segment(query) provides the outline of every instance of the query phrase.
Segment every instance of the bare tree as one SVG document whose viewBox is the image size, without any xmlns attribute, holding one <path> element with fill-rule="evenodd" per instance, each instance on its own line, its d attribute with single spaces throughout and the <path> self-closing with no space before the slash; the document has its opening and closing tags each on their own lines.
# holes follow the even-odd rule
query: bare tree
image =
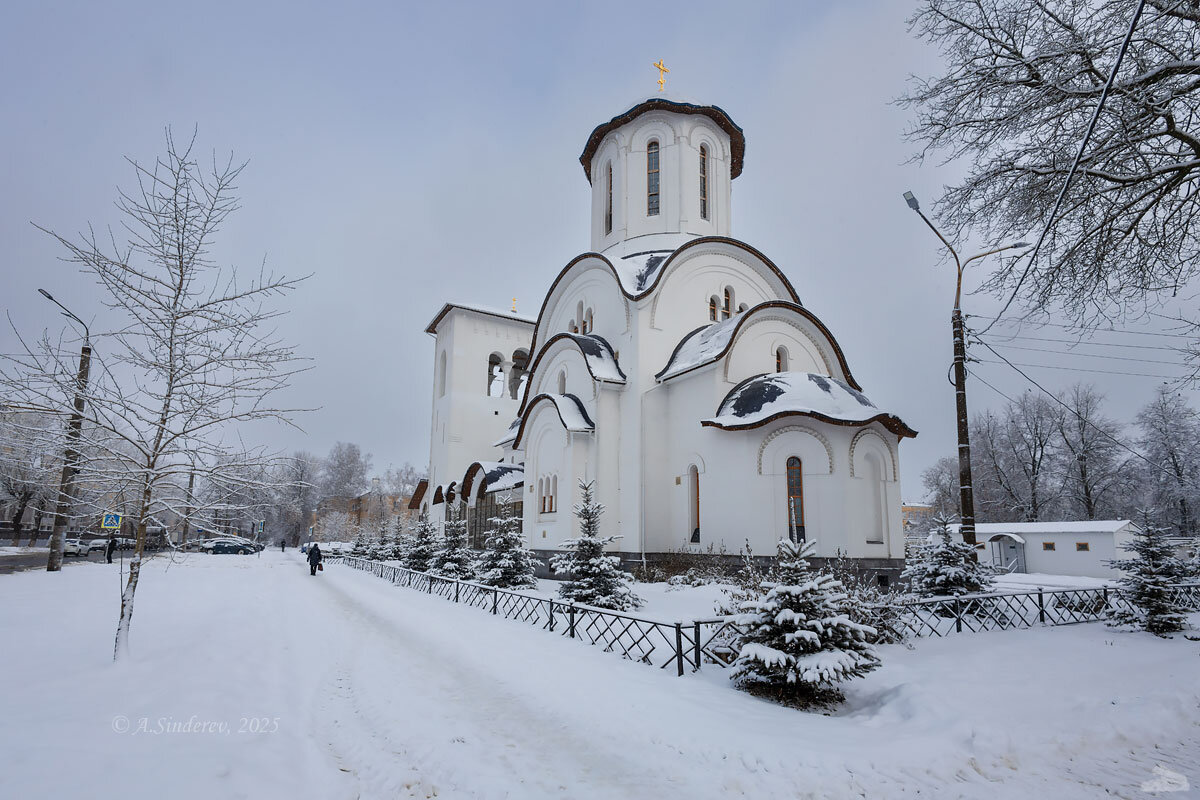
<svg viewBox="0 0 1200 800">
<path fill-rule="evenodd" d="M 195 136 L 181 147 L 167 130 L 165 155 L 148 166 L 132 160 L 138 188 L 118 196 L 126 241 L 119 244 L 115 231 L 101 238 L 91 229 L 72 240 L 47 230 L 67 251 L 66 261 L 76 263 L 97 282 L 103 302 L 117 323 L 114 329 L 94 336 L 93 375 L 87 389 L 84 434 L 86 455 L 79 465 L 81 480 L 99 486 L 134 487 L 130 517 L 136 528 L 136 543 L 122 595 L 113 658 L 126 653 L 148 526 L 167 513 L 198 515 L 183 491 L 192 470 L 209 485 L 232 487 L 245 484 L 249 468 L 269 462 L 268 453 L 244 446 L 238 438 L 238 425 L 263 418 L 288 421 L 295 410 L 272 405 L 272 397 L 301 367 L 291 347 L 279 341 L 271 327 L 280 312 L 269 305 L 302 280 L 273 276 L 260 267 L 248 281 L 213 260 L 210 251 L 219 229 L 236 207 L 235 183 L 244 165 L 212 158 L 211 168 L 203 168 L 193 153 Z M 61 412 L 69 410 L 75 383 L 74 360 L 43 339 L 0 371 L 5 390 L 30 404 Z"/>
<path fill-rule="evenodd" d="M 362 453 L 358 445 L 352 443 L 336 442 L 323 463 L 321 474 L 322 497 L 355 497 L 367 490 L 368 478 L 371 468 L 371 455 Z"/>
<path fill-rule="evenodd" d="M 1144 470 L 1146 489 L 1152 505 L 1167 516 L 1167 520 L 1182 536 L 1196 533 L 1195 511 L 1199 493 L 1197 487 L 1200 482 L 1200 414 L 1190 407 L 1181 395 L 1164 385 L 1159 390 L 1154 400 L 1139 412 L 1136 422 L 1141 431 L 1140 445 L 1151 466 Z"/>
<path fill-rule="evenodd" d="M 1007 405 L 1001 418 L 987 413 L 975 419 L 972 427 L 973 461 L 979 461 L 979 474 L 975 475 L 976 491 L 982 495 L 981 509 L 992 509 L 991 518 L 1006 517 L 1027 521 L 1038 521 L 1052 517 L 1061 492 L 1061 482 L 1055 474 L 1054 466 L 1061 416 L 1060 407 L 1040 395 L 1026 392 L 1016 401 Z"/>
<path fill-rule="evenodd" d="M 922 473 L 922 479 L 926 492 L 926 500 L 933 507 L 935 515 L 951 518 L 958 514 L 959 500 L 959 469 L 958 460 L 953 457 L 943 457 Z"/>
<path fill-rule="evenodd" d="M 1116 495 L 1129 468 L 1120 445 L 1121 426 L 1100 414 L 1104 396 L 1089 385 L 1077 384 L 1066 393 L 1064 400 L 1069 410 L 1059 416 L 1059 434 L 1062 447 L 1060 464 L 1065 492 L 1074 512 L 1091 521 L 1114 512 Z"/>
<path fill-rule="evenodd" d="M 276 517 L 293 546 L 298 546 L 305 535 L 317 502 L 318 484 L 321 467 L 320 458 L 306 451 L 296 451 L 280 465 L 276 478 L 281 487 L 278 493 Z"/>
<path fill-rule="evenodd" d="M 395 468 L 389 465 L 383 476 L 383 482 L 387 492 L 404 497 L 412 497 L 420 480 L 427 474 L 427 470 L 419 470 L 410 463 L 406 462 L 400 468 Z"/>
<path fill-rule="evenodd" d="M 13 546 L 19 545 L 22 523 L 28 509 L 44 509 L 57 492 L 56 469 L 61 451 L 61 428 L 51 416 L 29 411 L 7 411 L 0 414 L 0 496 L 10 501 Z M 36 539 L 42 513 L 36 513 L 30 541 Z"/>
<path fill-rule="evenodd" d="M 1200 6 L 1197 0 L 1148 0 L 1088 146 L 1058 210 L 1052 213 L 1129 29 L 1135 4 L 1122 0 L 924 0 L 909 24 L 914 32 L 940 49 L 945 68 L 940 75 L 918 81 L 900 103 L 919 112 L 910 136 L 922 146 L 921 158 L 933 153 L 967 160 L 971 167 L 964 181 L 950 189 L 938 205 L 938 215 L 960 235 L 973 228 L 999 240 L 1038 234 L 1048 222 L 1049 230 L 1037 261 L 1026 271 L 1027 260 L 1001 263 L 990 279 L 990 289 L 1014 292 L 1024 275 L 1021 298 L 1039 309 L 1059 302 L 1079 319 L 1163 291 L 1174 291 L 1196 275 L 1200 262 L 1200 241 L 1193 223 L 1200 219 Z"/>
</svg>

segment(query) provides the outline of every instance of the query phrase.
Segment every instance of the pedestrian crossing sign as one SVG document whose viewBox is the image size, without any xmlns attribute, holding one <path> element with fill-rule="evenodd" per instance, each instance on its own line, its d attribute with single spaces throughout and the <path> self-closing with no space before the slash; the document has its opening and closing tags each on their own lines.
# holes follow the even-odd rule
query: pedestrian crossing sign
<svg viewBox="0 0 1200 800">
<path fill-rule="evenodd" d="M 104 514 L 102 518 L 101 528 L 105 530 L 119 530 L 121 526 L 121 515 L 117 514 Z"/>
</svg>

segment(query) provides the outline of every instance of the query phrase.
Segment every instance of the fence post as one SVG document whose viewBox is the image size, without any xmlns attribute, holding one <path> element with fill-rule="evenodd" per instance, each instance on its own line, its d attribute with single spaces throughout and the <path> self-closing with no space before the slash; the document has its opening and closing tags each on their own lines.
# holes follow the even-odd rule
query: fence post
<svg viewBox="0 0 1200 800">
<path fill-rule="evenodd" d="M 568 607 L 569 627 L 569 638 L 575 638 L 576 621 L 575 618 L 575 608 L 572 600 Z"/>
<path fill-rule="evenodd" d="M 426 575 L 427 589 L 427 593 L 432 594 L 433 592 L 433 580 L 432 576 Z"/>
<path fill-rule="evenodd" d="M 696 671 L 700 671 L 702 659 L 701 634 L 701 623 L 698 621 L 694 621 L 694 630 L 695 640 L 694 644 L 695 652 L 695 665 Z"/>
<path fill-rule="evenodd" d="M 494 615 L 498 613 L 498 589 L 493 586 L 493 595 L 492 612 Z"/>
<path fill-rule="evenodd" d="M 678 621 L 675 625 L 676 649 L 677 672 L 678 676 L 684 676 L 683 655 L 682 632 L 682 625 Z"/>
<path fill-rule="evenodd" d="M 455 585 L 454 602 L 459 603 L 460 582 L 457 578 L 455 581 Z"/>
<path fill-rule="evenodd" d="M 1037 592 L 1039 615 L 1039 621 L 1041 624 L 1045 624 L 1045 612 L 1043 592 L 1043 587 L 1037 587 Z"/>
<path fill-rule="evenodd" d="M 962 633 L 962 604 L 960 599 L 956 597 L 954 601 L 955 623 L 957 633 Z"/>
<path fill-rule="evenodd" d="M 554 602 L 553 598 L 548 600 L 549 607 L 548 626 L 548 630 L 553 633 L 554 630 L 555 621 L 554 618 Z"/>
<path fill-rule="evenodd" d="M 1103 597 L 1106 611 L 1109 607 L 1109 591 L 1107 587 L 1103 587 L 1102 592 L 1103 590 Z"/>
</svg>

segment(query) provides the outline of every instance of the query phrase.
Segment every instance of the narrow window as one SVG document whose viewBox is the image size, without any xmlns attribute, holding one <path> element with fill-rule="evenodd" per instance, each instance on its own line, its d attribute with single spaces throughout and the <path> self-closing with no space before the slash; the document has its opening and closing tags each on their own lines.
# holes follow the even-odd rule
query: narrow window
<svg viewBox="0 0 1200 800">
<path fill-rule="evenodd" d="M 652 140 L 647 146 L 647 216 L 659 215 L 659 143 Z"/>
<path fill-rule="evenodd" d="M 605 235 L 612 233 L 613 215 L 613 204 L 612 165 L 609 161 L 606 166 L 606 194 L 604 224 L 605 228 Z"/>
<path fill-rule="evenodd" d="M 776 372 L 780 373 L 788 371 L 788 354 L 785 348 L 781 346 L 776 349 Z"/>
<path fill-rule="evenodd" d="M 788 458 L 786 463 L 787 477 L 788 536 L 792 542 L 801 542 L 805 540 L 802 476 L 801 460 L 794 456 Z"/>
<path fill-rule="evenodd" d="M 1042 542 L 1042 549 L 1045 551 L 1055 551 L 1056 547 L 1055 542 Z"/>
<path fill-rule="evenodd" d="M 555 512 L 557 507 L 557 477 L 555 474 L 551 479 L 551 487 L 549 501 L 549 512 Z"/>
<path fill-rule="evenodd" d="M 546 505 L 544 483 L 544 479 L 540 478 L 539 477 L 537 487 L 539 506 L 540 512 L 544 513 L 546 510 Z"/>
<path fill-rule="evenodd" d="M 566 393 L 566 375 L 565 370 L 559 373 L 557 381 L 558 394 L 562 395 Z"/>
<path fill-rule="evenodd" d="M 695 465 L 690 465 L 688 471 L 689 515 L 690 542 L 697 545 L 700 541 L 700 506 L 698 469 Z"/>
<path fill-rule="evenodd" d="M 1089 543 L 1085 542 L 1076 542 L 1076 550 L 1080 552 L 1089 551 L 1090 547 Z"/>
<path fill-rule="evenodd" d="M 446 389 L 446 381 L 447 359 L 446 352 L 443 350 L 439 357 L 437 376 L 438 396 L 441 397 L 445 395 Z"/>
<path fill-rule="evenodd" d="M 504 378 L 502 370 L 502 357 L 499 353 L 494 353 L 489 356 L 488 365 L 488 371 L 487 394 L 490 397 L 502 397 L 504 394 Z"/>
<path fill-rule="evenodd" d="M 512 356 L 512 365 L 509 376 L 509 394 L 512 399 L 520 399 L 520 395 L 524 390 L 528 376 L 527 371 L 529 359 L 529 352 L 523 348 L 515 351 Z"/>
<path fill-rule="evenodd" d="M 708 150 L 706 145 L 700 145 L 700 214 L 701 218 L 706 220 L 709 218 L 708 211 Z"/>
<path fill-rule="evenodd" d="M 726 287 L 723 296 L 722 319 L 728 319 L 732 316 L 733 302 L 733 292 L 731 287 Z"/>
<path fill-rule="evenodd" d="M 714 295 L 710 297 L 709 304 L 709 314 L 710 320 L 715 322 L 718 317 L 718 307 L 719 305 L 717 297 Z"/>
<path fill-rule="evenodd" d="M 584 322 L 583 333 L 588 334 L 594 332 L 593 311 L 589 307 L 585 313 Z"/>
</svg>

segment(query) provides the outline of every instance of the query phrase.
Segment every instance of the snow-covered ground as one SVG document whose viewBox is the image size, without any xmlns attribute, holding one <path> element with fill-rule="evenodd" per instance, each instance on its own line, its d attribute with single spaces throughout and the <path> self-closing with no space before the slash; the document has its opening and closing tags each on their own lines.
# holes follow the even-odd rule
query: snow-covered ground
<svg viewBox="0 0 1200 800">
<path fill-rule="evenodd" d="M 1037 573 L 1009 573 L 995 576 L 994 591 L 1035 591 L 1039 587 L 1046 589 L 1090 589 L 1117 586 L 1116 580 L 1084 576 L 1073 576 Z"/>
<path fill-rule="evenodd" d="M 145 569 L 132 629 L 132 658 L 115 666 L 110 661 L 120 579 L 117 565 L 85 564 L 53 575 L 38 571 L 0 577 L 0 607 L 5 607 L 0 705 L 0 797 L 9 798 L 460 798 L 785 798 L 898 797 L 1039 798 L 1150 797 L 1140 787 L 1191 785 L 1192 789 L 1162 796 L 1195 797 L 1200 780 L 1200 642 L 1116 632 L 1096 624 L 962 636 L 883 648 L 884 668 L 848 686 L 848 704 L 834 716 L 799 713 L 736 692 L 717 668 L 681 678 L 542 631 L 404 588 L 337 564 L 311 578 L 297 551 L 267 551 L 257 556 L 189 555 L 182 564 L 155 558 Z"/>
<path fill-rule="evenodd" d="M 22 555 L 35 554 L 39 553 L 48 555 L 49 551 L 49 547 L 41 547 L 13 546 L 9 545 L 7 546 L 0 546 L 0 556 Z"/>
</svg>

